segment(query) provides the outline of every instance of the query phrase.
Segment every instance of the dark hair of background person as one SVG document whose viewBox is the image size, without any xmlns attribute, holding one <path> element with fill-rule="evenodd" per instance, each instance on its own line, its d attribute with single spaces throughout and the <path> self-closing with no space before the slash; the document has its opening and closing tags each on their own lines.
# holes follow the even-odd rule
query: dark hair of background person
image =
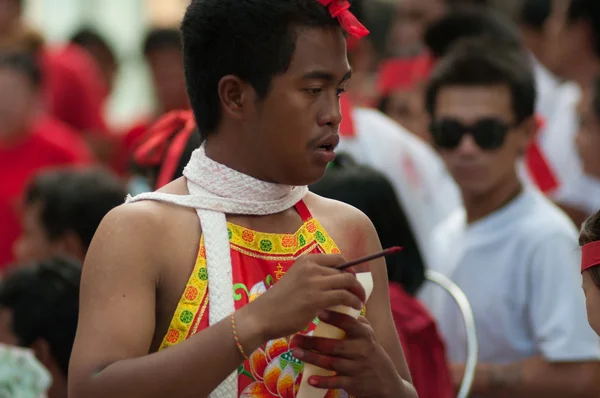
<svg viewBox="0 0 600 398">
<path fill-rule="evenodd" d="M 176 28 L 154 28 L 147 33 L 143 42 L 143 54 L 146 56 L 155 51 L 160 51 L 166 49 L 182 49 L 183 46 L 182 42 L 181 33 Z"/>
<path fill-rule="evenodd" d="M 579 245 L 582 246 L 600 240 L 600 210 L 584 222 L 581 229 L 579 239 Z M 596 266 L 589 269 L 590 275 L 593 281 L 596 286 L 600 287 L 600 266 Z"/>
<path fill-rule="evenodd" d="M 39 89 L 42 84 L 42 74 L 36 55 L 30 52 L 22 51 L 0 51 L 0 69 L 9 69 L 23 74 L 30 82 L 35 89 Z"/>
<path fill-rule="evenodd" d="M 41 222 L 50 240 L 57 239 L 69 231 L 74 232 L 81 240 L 83 246 L 87 249 L 101 221 L 110 210 L 124 203 L 126 192 L 124 186 L 116 176 L 109 172 L 99 168 L 87 169 L 80 169 L 62 168 L 40 173 L 27 187 L 25 195 L 25 205 L 41 205 Z"/>
<path fill-rule="evenodd" d="M 519 22 L 523 25 L 529 28 L 537 31 L 541 31 L 543 30 L 547 20 L 551 14 L 552 10 L 552 0 L 524 0 L 519 15 Z"/>
<path fill-rule="evenodd" d="M 591 32 L 592 36 L 594 49 L 597 57 L 600 57 L 600 1 L 596 0 L 571 0 L 567 13 L 567 19 L 569 23 L 572 23 L 582 21 L 586 21 Z"/>
<path fill-rule="evenodd" d="M 61 258 L 52 258 L 16 270 L 0 282 L 0 307 L 9 309 L 12 313 L 12 331 L 17 337 L 21 346 L 30 347 L 37 339 L 42 339 L 47 342 L 54 358 L 66 377 L 68 370 L 68 366 L 77 327 L 79 302 L 79 289 L 81 274 L 81 268 L 80 264 Z"/>
<path fill-rule="evenodd" d="M 508 17 L 490 6 L 480 5 L 472 5 L 468 6 L 458 6 L 450 10 L 447 15 L 429 26 L 425 35 L 425 41 L 426 45 L 435 58 L 442 58 L 458 40 L 469 38 L 485 38 L 504 45 L 520 48 L 524 46 L 518 26 Z"/>
<path fill-rule="evenodd" d="M 70 41 L 73 43 L 85 48 L 90 47 L 96 47 L 100 49 L 108 56 L 113 63 L 116 63 L 116 58 L 114 53 L 111 47 L 108 43 L 99 33 L 94 30 L 90 28 L 82 28 L 73 35 Z"/>
<path fill-rule="evenodd" d="M 101 52 L 102 60 L 115 66 L 119 63 L 113 50 L 105 38 L 93 29 L 89 28 L 82 28 L 73 35 L 71 39 L 71 42 L 91 51 L 93 48 L 100 52 Z M 96 54 L 94 55 L 98 56 L 101 54 Z"/>
<path fill-rule="evenodd" d="M 432 75 L 426 90 L 426 108 L 429 115 L 434 116 L 437 96 L 441 89 L 448 86 L 479 86 L 506 85 L 511 89 L 512 105 L 516 123 L 521 123 L 534 115 L 536 98 L 536 85 L 531 63 L 526 53 L 520 49 L 482 38 L 476 39 L 461 40 L 437 66 Z"/>
<path fill-rule="evenodd" d="M 255 89 L 259 100 L 264 99 L 269 92 L 273 77 L 285 73 L 290 65 L 295 49 L 298 27 L 339 28 L 338 20 L 332 17 L 327 7 L 314 0 L 205 0 L 191 2 L 184 17 L 181 29 L 184 47 L 184 62 L 187 91 L 200 131 L 204 138 L 214 132 L 218 126 L 221 116 L 221 106 L 218 94 L 218 85 L 221 78 L 229 74 L 234 75 L 247 82 Z"/>
<path fill-rule="evenodd" d="M 309 187 L 311 191 L 319 195 L 346 203 L 359 209 L 370 218 L 378 234 L 383 247 L 402 246 L 404 250 L 398 255 L 392 256 L 386 259 L 389 280 L 400 284 L 409 294 L 414 296 L 425 281 L 425 266 L 413 232 L 405 213 L 400 205 L 393 187 L 389 181 L 380 173 L 368 167 L 358 165 L 348 156 L 341 154 L 327 171 L 323 179 Z"/>
</svg>

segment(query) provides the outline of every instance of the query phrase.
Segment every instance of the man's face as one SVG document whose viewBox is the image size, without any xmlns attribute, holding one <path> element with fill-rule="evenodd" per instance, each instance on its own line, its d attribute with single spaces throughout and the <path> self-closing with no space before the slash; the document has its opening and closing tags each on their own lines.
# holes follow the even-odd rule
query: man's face
<svg viewBox="0 0 600 398">
<path fill-rule="evenodd" d="M 162 112 L 166 112 L 188 108 L 183 61 L 182 51 L 177 48 L 164 48 L 152 51 L 146 56 L 150 67 L 151 72 L 156 95 Z"/>
<path fill-rule="evenodd" d="M 277 183 L 292 185 L 308 185 L 317 181 L 324 175 L 327 165 L 333 158 L 333 150 L 339 140 L 338 131 L 341 120 L 339 97 L 344 90 L 350 73 L 344 37 L 340 29 L 303 28 L 298 30 L 295 52 L 288 70 L 284 74 L 273 77 L 269 92 L 264 100 L 256 102 L 255 108 L 249 114 L 247 121 L 248 129 L 245 142 L 262 162 L 266 169 L 261 172 Z"/>
<path fill-rule="evenodd" d="M 20 1 L 16 0 L 0 0 L 0 36 L 8 34 L 17 26 L 20 20 L 21 16 L 21 8 Z"/>
<path fill-rule="evenodd" d="M 591 270 L 583 271 L 583 281 L 582 285 L 586 299 L 586 306 L 588 321 L 593 330 L 598 334 L 600 334 L 600 288 L 595 284 L 591 275 Z"/>
<path fill-rule="evenodd" d="M 394 120 L 410 132 L 420 137 L 427 142 L 431 142 L 431 136 L 427 128 L 427 119 L 423 105 L 423 97 L 420 88 L 414 88 L 409 90 L 401 90 L 395 91 L 390 94 L 384 110 L 384 113 Z"/>
<path fill-rule="evenodd" d="M 581 22 L 573 23 L 569 23 L 567 16 L 570 0 L 555 0 L 553 6 L 551 14 L 547 20 L 544 27 L 544 45 L 542 49 L 545 66 L 562 79 L 573 79 L 573 66 L 581 56 L 581 54 L 587 52 L 587 39 L 586 30 Z"/>
<path fill-rule="evenodd" d="M 15 334 L 12 329 L 12 322 L 13 318 L 12 311 L 8 308 L 0 307 L 0 344 L 10 345 L 17 346 L 19 342 L 18 338 Z"/>
<path fill-rule="evenodd" d="M 580 121 L 581 119 L 580 127 L 576 137 L 577 148 L 583 164 L 584 173 L 600 178 L 600 119 L 596 111 L 593 107 L 593 96 L 598 94 L 589 92 L 589 90 L 585 90 L 582 100 L 579 107 Z"/>
<path fill-rule="evenodd" d="M 47 259 L 53 255 L 58 254 L 57 244 L 49 239 L 48 235 L 41 221 L 41 204 L 32 204 L 24 207 L 22 218 L 22 231 L 20 236 L 15 243 L 14 248 L 15 257 L 18 263 L 23 265 L 30 264 L 36 261 Z"/>
<path fill-rule="evenodd" d="M 516 162 L 520 154 L 524 152 L 527 146 L 531 132 L 525 128 L 533 123 L 523 123 L 519 126 L 513 127 L 515 123 L 510 89 L 504 85 L 466 87 L 464 86 L 448 86 L 441 89 L 438 93 L 433 124 L 439 126 L 437 134 L 445 141 L 454 141 L 457 145 L 453 148 L 441 147 L 436 139 L 441 154 L 450 172 L 466 197 L 475 197 L 485 195 L 516 178 Z M 462 139 L 459 132 L 463 132 Z"/>
<path fill-rule="evenodd" d="M 0 68 L 0 141 L 10 141 L 19 137 L 22 133 L 26 131 L 32 121 L 34 116 L 38 109 L 39 102 L 39 93 L 25 75 L 19 71 L 9 68 Z"/>
</svg>

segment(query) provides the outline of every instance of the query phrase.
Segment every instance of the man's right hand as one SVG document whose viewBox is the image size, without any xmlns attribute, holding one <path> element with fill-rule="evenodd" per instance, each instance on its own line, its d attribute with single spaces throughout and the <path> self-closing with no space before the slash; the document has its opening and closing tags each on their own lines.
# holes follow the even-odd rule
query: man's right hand
<svg viewBox="0 0 600 398">
<path fill-rule="evenodd" d="M 265 341 L 292 335 L 306 328 L 318 315 L 321 311 L 339 305 L 347 306 L 360 310 L 364 307 L 365 291 L 355 276 L 351 273 L 333 268 L 345 262 L 344 258 L 338 255 L 304 255 L 295 262 L 285 276 L 264 294 L 248 306 L 253 307 L 251 312 L 261 324 L 262 336 Z"/>
</svg>

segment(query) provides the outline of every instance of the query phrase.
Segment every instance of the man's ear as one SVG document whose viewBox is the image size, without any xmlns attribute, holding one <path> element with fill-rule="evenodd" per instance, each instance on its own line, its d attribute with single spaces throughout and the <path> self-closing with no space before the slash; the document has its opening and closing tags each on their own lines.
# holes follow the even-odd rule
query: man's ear
<svg viewBox="0 0 600 398">
<path fill-rule="evenodd" d="M 38 338 L 32 343 L 30 347 L 33 351 L 36 357 L 47 369 L 51 368 L 54 361 L 54 358 L 52 354 L 51 349 L 47 341 L 41 338 Z"/>
<path fill-rule="evenodd" d="M 82 262 L 84 260 L 87 250 L 84 244 L 79 236 L 73 231 L 68 231 L 59 238 L 54 241 L 53 244 L 54 249 L 57 255 L 64 255 Z"/>
<path fill-rule="evenodd" d="M 536 136 L 541 127 L 541 122 L 539 118 L 535 116 L 531 116 L 520 124 L 519 129 L 519 134 L 520 138 L 519 145 L 519 153 L 524 155 L 529 147 Z"/>
<path fill-rule="evenodd" d="M 231 118 L 238 120 L 243 118 L 250 102 L 253 101 L 252 88 L 249 84 L 243 81 L 239 77 L 232 75 L 227 75 L 220 79 L 218 86 L 218 92 L 223 112 L 225 113 Z"/>
</svg>

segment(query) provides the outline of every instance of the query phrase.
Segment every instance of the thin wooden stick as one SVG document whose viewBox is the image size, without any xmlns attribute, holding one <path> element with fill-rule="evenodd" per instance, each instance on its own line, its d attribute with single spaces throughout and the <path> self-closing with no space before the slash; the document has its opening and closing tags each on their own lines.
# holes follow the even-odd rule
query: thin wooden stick
<svg viewBox="0 0 600 398">
<path fill-rule="evenodd" d="M 343 270 L 357 265 L 363 263 L 382 257 L 394 254 L 399 252 L 404 248 L 400 247 L 391 247 L 380 252 L 361 258 L 345 263 L 335 267 L 335 268 L 339 270 Z"/>
</svg>

